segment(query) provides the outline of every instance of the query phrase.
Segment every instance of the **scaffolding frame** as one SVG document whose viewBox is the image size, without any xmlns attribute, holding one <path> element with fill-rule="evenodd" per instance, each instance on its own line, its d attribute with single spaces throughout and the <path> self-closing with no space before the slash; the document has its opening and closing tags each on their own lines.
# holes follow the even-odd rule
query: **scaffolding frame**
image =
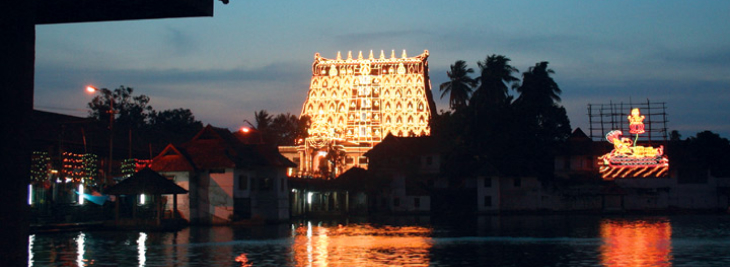
<svg viewBox="0 0 730 268">
<path fill-rule="evenodd" d="M 615 103 L 611 101 L 607 104 L 588 104 L 589 132 L 589 136 L 592 140 L 597 141 L 604 140 L 606 133 L 612 130 L 621 130 L 625 135 L 629 135 L 629 123 L 627 118 L 632 108 L 639 108 L 641 112 L 645 117 L 644 123 L 646 132 L 642 135 L 639 135 L 639 140 L 649 142 L 660 140 L 666 142 L 668 139 L 666 106 L 665 102 L 651 102 L 648 98 L 646 102 L 634 103 L 630 100 L 628 104 L 623 102 Z"/>
</svg>

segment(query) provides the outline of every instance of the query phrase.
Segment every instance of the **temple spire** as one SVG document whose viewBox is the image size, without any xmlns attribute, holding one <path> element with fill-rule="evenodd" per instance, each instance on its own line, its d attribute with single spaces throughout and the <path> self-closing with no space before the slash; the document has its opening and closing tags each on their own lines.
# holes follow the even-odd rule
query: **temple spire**
<svg viewBox="0 0 730 268">
<path fill-rule="evenodd" d="M 407 58 L 406 50 L 404 49 L 402 54 L 402 58 Z"/>
<path fill-rule="evenodd" d="M 335 59 L 339 60 L 342 60 L 341 56 L 341 52 L 339 50 L 337 53 L 337 58 Z"/>
<path fill-rule="evenodd" d="M 379 58 L 380 60 L 384 60 L 385 58 L 384 56 L 384 52 L 385 51 L 381 50 Z"/>
<path fill-rule="evenodd" d="M 362 60 L 363 58 L 362 51 L 359 51 L 358 58 L 358 60 Z"/>
<path fill-rule="evenodd" d="M 397 58 L 395 57 L 395 53 L 393 49 L 391 52 L 391 57 L 389 58 L 393 59 Z"/>
<path fill-rule="evenodd" d="M 348 55 L 347 60 L 352 60 L 352 51 L 348 51 Z"/>
<path fill-rule="evenodd" d="M 369 57 L 368 58 L 372 60 L 373 59 L 374 59 L 373 51 L 371 48 L 369 55 Z"/>
</svg>

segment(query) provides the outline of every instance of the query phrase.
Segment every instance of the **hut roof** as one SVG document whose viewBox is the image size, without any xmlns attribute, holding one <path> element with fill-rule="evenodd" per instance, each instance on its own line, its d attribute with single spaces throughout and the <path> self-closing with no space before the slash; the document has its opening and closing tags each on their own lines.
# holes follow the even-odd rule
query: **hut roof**
<svg viewBox="0 0 730 268">
<path fill-rule="evenodd" d="M 168 179 L 149 168 L 144 168 L 127 179 L 111 187 L 107 191 L 108 194 L 115 195 L 149 194 L 153 195 L 160 194 L 183 194 L 188 193 L 188 191 L 174 183 L 174 181 Z"/>
</svg>

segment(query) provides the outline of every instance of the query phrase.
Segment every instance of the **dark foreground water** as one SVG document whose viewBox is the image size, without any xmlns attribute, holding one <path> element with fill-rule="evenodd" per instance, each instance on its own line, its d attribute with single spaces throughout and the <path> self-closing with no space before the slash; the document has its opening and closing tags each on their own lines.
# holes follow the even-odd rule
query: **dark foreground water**
<svg viewBox="0 0 730 268">
<path fill-rule="evenodd" d="M 33 234 L 29 238 L 29 266 L 730 266 L 730 215 L 633 216 L 617 217 L 582 216 L 517 216 L 485 216 L 463 219 L 416 217 L 399 217 L 363 220 L 316 220 L 271 226 L 247 227 L 191 227 L 175 233 L 155 232 L 120 232 L 100 231 Z"/>
</svg>

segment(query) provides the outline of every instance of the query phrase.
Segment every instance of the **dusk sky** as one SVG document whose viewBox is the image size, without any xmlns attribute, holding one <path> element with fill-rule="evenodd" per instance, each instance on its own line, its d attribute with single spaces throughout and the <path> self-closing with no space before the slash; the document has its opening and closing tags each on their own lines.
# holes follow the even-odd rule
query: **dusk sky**
<svg viewBox="0 0 730 268">
<path fill-rule="evenodd" d="M 541 61 L 549 61 L 554 79 L 563 91 L 561 104 L 566 107 L 572 128 L 588 129 L 587 105 L 614 102 L 666 102 L 669 130 L 679 130 L 683 137 L 694 136 L 698 131 L 709 130 L 730 138 L 730 1 L 252 1 L 232 0 L 227 6 L 216 0 L 214 17 L 49 25 L 37 26 L 36 45 L 35 109 L 82 116 L 88 116 L 86 104 L 93 98 L 82 90 L 87 84 L 114 89 L 121 85 L 133 87 L 136 94 L 148 95 L 155 110 L 188 108 L 205 124 L 234 129 L 244 125 L 243 120 L 253 121 L 254 111 L 265 109 L 272 114 L 289 112 L 298 116 L 307 93 L 314 54 L 318 52 L 325 58 L 335 58 L 338 52 L 354 54 L 395 50 L 398 56 L 405 49 L 410 57 L 429 49 L 431 83 L 438 110 L 448 110 L 447 98 L 440 100 L 438 86 L 447 80 L 446 71 L 456 60 L 463 60 L 478 72 L 477 62 L 492 54 L 506 55 L 521 73 Z"/>
</svg>

